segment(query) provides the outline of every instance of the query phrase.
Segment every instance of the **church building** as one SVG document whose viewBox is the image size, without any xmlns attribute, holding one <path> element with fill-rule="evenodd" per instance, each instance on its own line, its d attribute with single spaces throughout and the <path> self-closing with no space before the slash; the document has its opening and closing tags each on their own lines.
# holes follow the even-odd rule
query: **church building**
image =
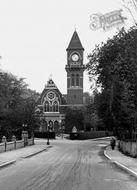
<svg viewBox="0 0 137 190">
<path fill-rule="evenodd" d="M 71 39 L 69 44 L 66 50 L 67 52 L 67 64 L 65 65 L 65 69 L 67 73 L 67 94 L 62 94 L 52 79 L 52 78 L 49 79 L 41 95 L 38 103 L 37 110 L 39 113 L 41 124 L 39 131 L 43 132 L 47 131 L 47 127 L 49 127 L 49 130 L 53 131 L 58 132 L 62 126 L 65 127 L 65 113 L 68 107 L 72 109 L 76 109 L 74 108 L 80 109 L 83 105 L 83 73 L 85 69 L 85 67 L 83 63 L 83 57 L 84 49 L 79 38 L 77 31 L 74 31 L 74 32 Z"/>
</svg>

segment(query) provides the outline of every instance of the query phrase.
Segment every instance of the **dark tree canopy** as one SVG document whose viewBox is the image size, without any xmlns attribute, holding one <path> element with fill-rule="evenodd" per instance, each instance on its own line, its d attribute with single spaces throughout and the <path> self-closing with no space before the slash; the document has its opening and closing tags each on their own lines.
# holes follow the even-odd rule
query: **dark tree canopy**
<svg viewBox="0 0 137 190">
<path fill-rule="evenodd" d="M 79 110 L 74 109 L 76 110 L 72 109 L 67 109 L 65 120 L 65 123 L 67 131 L 65 132 L 72 132 L 72 128 L 75 126 L 76 127 L 78 131 L 83 130 L 84 130 L 84 120 L 83 111 L 78 109 Z"/>
<path fill-rule="evenodd" d="M 92 53 L 88 56 L 89 62 L 87 65 L 87 69 L 89 73 L 90 77 L 98 76 L 97 81 L 97 85 L 102 87 L 102 91 L 100 94 L 98 105 L 98 112 L 101 118 L 103 118 L 105 124 L 107 128 L 111 129 L 114 131 L 118 131 L 119 129 L 127 131 L 131 131 L 135 130 L 137 122 L 137 28 L 131 28 L 128 32 L 123 29 L 116 35 L 112 39 L 108 39 L 107 43 L 103 43 L 100 45 L 96 46 Z"/>
<path fill-rule="evenodd" d="M 7 73 L 3 71 L 0 71 L 0 137 L 3 135 L 7 136 L 7 138 L 11 138 L 11 136 L 19 131 L 23 130 L 23 124 L 27 125 L 27 130 L 29 131 L 33 130 L 36 120 L 35 122 L 34 112 L 37 99 L 39 95 L 39 94 L 34 91 L 27 88 L 27 84 L 25 83 L 23 78 L 18 78 L 10 73 Z"/>
</svg>

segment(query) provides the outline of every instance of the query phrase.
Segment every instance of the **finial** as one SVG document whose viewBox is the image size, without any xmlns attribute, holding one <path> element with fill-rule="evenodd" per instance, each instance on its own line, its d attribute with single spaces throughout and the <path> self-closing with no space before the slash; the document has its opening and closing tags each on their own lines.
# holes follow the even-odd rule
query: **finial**
<svg viewBox="0 0 137 190">
<path fill-rule="evenodd" d="M 74 26 L 76 32 L 76 23 Z"/>
<path fill-rule="evenodd" d="M 52 72 L 49 77 L 49 79 L 52 79 Z"/>
</svg>

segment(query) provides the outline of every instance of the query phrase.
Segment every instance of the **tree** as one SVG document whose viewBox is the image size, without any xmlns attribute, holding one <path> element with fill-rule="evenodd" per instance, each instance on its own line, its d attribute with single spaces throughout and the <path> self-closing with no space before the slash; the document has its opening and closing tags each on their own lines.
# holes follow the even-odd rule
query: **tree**
<svg viewBox="0 0 137 190">
<path fill-rule="evenodd" d="M 75 126 L 76 127 L 78 131 L 83 130 L 84 130 L 84 120 L 83 111 L 78 109 L 72 109 L 68 108 L 66 112 L 65 121 L 66 129 L 67 131 L 65 132 L 72 132 L 72 128 Z"/>
<path fill-rule="evenodd" d="M 99 95 L 101 100 L 99 107 L 98 105 L 100 116 L 106 125 L 109 129 L 111 128 L 114 132 L 118 132 L 118 130 L 123 130 L 131 132 L 135 129 L 137 122 L 136 115 L 137 117 L 137 51 L 136 53 L 137 45 L 137 28 L 131 28 L 128 32 L 123 29 L 116 35 L 112 39 L 108 39 L 107 43 L 103 43 L 99 46 L 100 45 L 96 46 L 92 53 L 89 56 L 89 62 L 87 65 L 87 69 L 91 78 L 93 76 L 98 76 L 97 83 L 98 86 L 101 86 L 102 90 L 101 94 Z"/>
<path fill-rule="evenodd" d="M 19 131 L 23 130 L 23 126 L 24 122 L 28 127 L 27 130 L 31 131 L 33 129 L 35 121 L 34 112 L 35 107 L 37 99 L 39 95 L 38 93 L 27 88 L 27 84 L 25 83 L 23 78 L 18 78 L 10 73 L 7 73 L 1 70 L 0 75 L 0 133 L 2 137 L 4 135 L 8 137 L 6 138 L 11 138 L 12 134 L 18 131 Z"/>
<path fill-rule="evenodd" d="M 85 94 L 84 92 L 84 106 L 82 112 L 83 110 L 84 120 L 84 127 L 86 131 L 97 130 L 98 130 L 98 118 L 97 111 L 95 105 L 94 96 L 95 98 L 95 93 L 91 94 L 90 94 L 86 92 Z"/>
</svg>

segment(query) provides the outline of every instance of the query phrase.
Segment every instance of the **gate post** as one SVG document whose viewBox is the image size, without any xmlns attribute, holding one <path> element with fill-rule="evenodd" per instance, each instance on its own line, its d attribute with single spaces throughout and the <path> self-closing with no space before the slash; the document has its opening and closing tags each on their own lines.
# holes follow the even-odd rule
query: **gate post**
<svg viewBox="0 0 137 190">
<path fill-rule="evenodd" d="M 4 150 L 6 153 L 7 141 L 7 140 L 5 136 L 2 137 L 2 143 L 3 141 L 4 145 L 5 150 Z"/>
<path fill-rule="evenodd" d="M 12 141 L 14 141 L 14 149 L 16 149 L 16 136 L 14 134 L 12 137 Z"/>
</svg>

